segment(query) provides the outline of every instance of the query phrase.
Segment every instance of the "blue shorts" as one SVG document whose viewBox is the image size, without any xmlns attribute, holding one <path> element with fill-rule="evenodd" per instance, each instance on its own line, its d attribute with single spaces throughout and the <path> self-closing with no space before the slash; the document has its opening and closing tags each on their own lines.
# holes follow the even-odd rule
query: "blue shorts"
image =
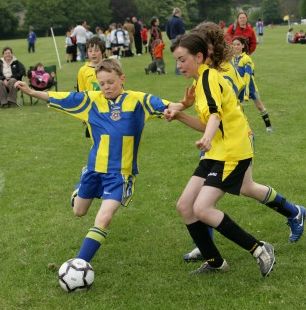
<svg viewBox="0 0 306 310">
<path fill-rule="evenodd" d="M 122 206 L 127 206 L 131 199 L 134 191 L 135 177 L 133 174 L 128 176 L 120 174 L 99 173 L 99 172 L 85 170 L 82 174 L 78 191 L 78 196 L 81 198 L 86 199 L 101 198 L 105 200 L 110 199 L 115 200 L 120 202 Z"/>
</svg>

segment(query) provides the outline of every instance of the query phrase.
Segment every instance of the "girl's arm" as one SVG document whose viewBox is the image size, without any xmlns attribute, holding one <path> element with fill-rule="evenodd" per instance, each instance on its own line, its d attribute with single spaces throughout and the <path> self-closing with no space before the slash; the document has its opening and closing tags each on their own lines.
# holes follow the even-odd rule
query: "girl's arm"
<svg viewBox="0 0 306 310">
<path fill-rule="evenodd" d="M 211 148 L 211 142 L 215 134 L 219 127 L 220 123 L 220 119 L 218 114 L 211 114 L 208 120 L 205 131 L 203 136 L 200 140 L 196 141 L 196 146 L 201 150 L 206 152 L 210 150 Z"/>
<path fill-rule="evenodd" d="M 164 113 L 166 120 L 171 121 L 175 119 L 181 122 L 187 126 L 198 131 L 203 132 L 205 131 L 205 124 L 202 123 L 199 118 L 189 115 L 181 111 L 166 109 L 164 112 Z"/>
</svg>

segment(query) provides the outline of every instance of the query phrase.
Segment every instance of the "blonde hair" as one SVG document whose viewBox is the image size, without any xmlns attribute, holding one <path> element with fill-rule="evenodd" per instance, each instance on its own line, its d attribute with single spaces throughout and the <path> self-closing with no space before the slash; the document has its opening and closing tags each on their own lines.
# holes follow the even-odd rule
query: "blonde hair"
<svg viewBox="0 0 306 310">
<path fill-rule="evenodd" d="M 122 76 L 124 74 L 121 66 L 118 60 L 114 59 L 105 59 L 97 66 L 96 70 L 96 74 L 102 71 L 111 72 L 113 71 L 117 73 L 118 76 Z"/>
</svg>

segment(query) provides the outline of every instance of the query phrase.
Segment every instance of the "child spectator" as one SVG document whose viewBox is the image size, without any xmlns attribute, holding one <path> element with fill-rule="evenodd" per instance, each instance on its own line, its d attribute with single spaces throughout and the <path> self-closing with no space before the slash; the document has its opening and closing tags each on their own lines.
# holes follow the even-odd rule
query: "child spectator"
<svg viewBox="0 0 306 310">
<path fill-rule="evenodd" d="M 43 90 L 51 87 L 53 83 L 55 75 L 55 73 L 53 72 L 49 73 L 45 71 L 44 65 L 41 63 L 37 63 L 34 68 L 34 69 L 28 72 L 28 77 L 30 81 L 31 86 L 35 89 L 38 90 Z"/>
<path fill-rule="evenodd" d="M 74 44 L 71 37 L 71 32 L 68 30 L 66 33 L 65 41 L 66 53 L 66 59 L 67 63 L 70 62 L 74 61 L 73 60 Z"/>
<path fill-rule="evenodd" d="M 159 74 L 165 74 L 165 65 L 163 57 L 163 51 L 165 47 L 165 45 L 161 39 L 156 39 L 152 44 L 153 56 L 153 60 L 145 70 L 146 75 L 147 74 L 156 72 Z"/>
<path fill-rule="evenodd" d="M 141 30 L 141 35 L 142 43 L 145 48 L 145 53 L 149 52 L 148 51 L 148 30 L 146 26 L 147 25 L 143 25 L 142 29 Z"/>
</svg>

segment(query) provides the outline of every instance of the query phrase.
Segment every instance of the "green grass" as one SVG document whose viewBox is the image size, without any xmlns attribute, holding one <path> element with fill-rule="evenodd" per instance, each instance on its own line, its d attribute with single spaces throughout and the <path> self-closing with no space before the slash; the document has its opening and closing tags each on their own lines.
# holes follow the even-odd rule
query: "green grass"
<svg viewBox="0 0 306 310">
<path fill-rule="evenodd" d="M 96 277 L 92 290 L 85 293 L 67 294 L 59 288 L 56 272 L 48 269 L 48 263 L 60 264 L 75 255 L 88 229 L 92 226 L 99 202 L 95 202 L 87 216 L 80 219 L 73 217 L 69 203 L 70 194 L 87 157 L 90 144 L 84 137 L 84 128 L 80 123 L 65 115 L 50 110 L 41 102 L 32 107 L 26 97 L 26 105 L 20 109 L 0 109 L 0 139 L 1 143 L 0 182 L 1 272 L 0 309 L 247 309 L 304 309 L 306 301 L 305 288 L 306 284 L 305 261 L 306 241 L 304 236 L 297 244 L 288 244 L 288 228 L 285 224 L 285 219 L 252 200 L 227 195 L 218 206 L 256 236 L 273 244 L 277 252 L 277 265 L 269 278 L 262 279 L 255 261 L 246 252 L 216 233 L 216 242 L 231 268 L 229 273 L 192 278 L 188 273 L 199 265 L 182 262 L 182 254 L 194 247 L 175 209 L 176 201 L 198 162 L 198 153 L 193 144 L 200 135 L 178 123 L 169 123 L 159 120 L 149 122 L 145 130 L 139 156 L 140 174 L 137 178 L 135 197 L 129 208 L 120 210 L 113 221 L 108 239 L 92 262 Z M 254 56 L 257 82 L 262 98 L 268 109 L 275 131 L 270 135 L 266 134 L 263 122 L 252 104 L 247 104 L 245 109 L 256 136 L 256 156 L 254 166 L 254 178 L 259 182 L 272 185 L 289 199 L 301 203 L 305 203 L 305 181 L 306 171 L 304 163 L 306 145 L 304 131 L 306 120 L 305 99 L 306 45 L 290 45 L 285 43 L 286 26 L 266 30 L 263 45 L 259 46 Z M 173 100 L 178 100 L 182 96 L 184 87 L 190 82 L 174 75 L 174 62 L 167 48 L 165 57 L 168 72 L 165 76 L 145 75 L 143 68 L 151 60 L 148 55 L 122 60 L 127 79 L 126 88 L 142 90 Z M 37 45 L 37 54 L 26 54 L 26 40 L 0 41 L 0 49 L 6 45 L 12 46 L 18 58 L 28 67 L 39 61 L 49 65 L 57 62 L 51 38 L 39 38 Z M 58 70 L 59 90 L 73 90 L 76 83 L 76 74 L 81 64 L 67 64 L 63 62 L 63 68 Z M 64 61 L 64 37 L 57 37 L 61 57 Z"/>
</svg>

